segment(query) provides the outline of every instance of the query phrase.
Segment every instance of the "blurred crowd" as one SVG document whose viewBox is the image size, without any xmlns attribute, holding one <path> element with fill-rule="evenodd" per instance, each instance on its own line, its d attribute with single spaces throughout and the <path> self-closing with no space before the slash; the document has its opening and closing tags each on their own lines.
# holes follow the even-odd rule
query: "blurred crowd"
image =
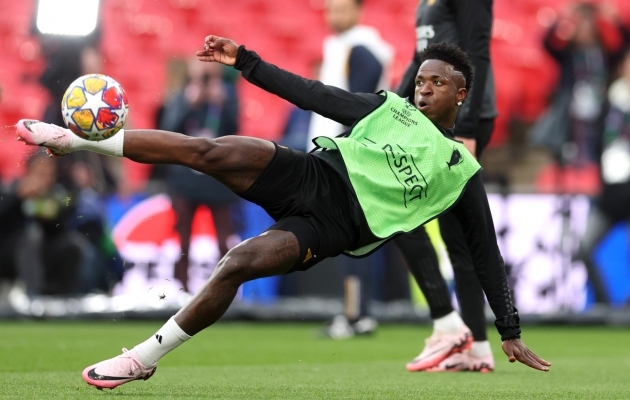
<svg viewBox="0 0 630 400">
<path fill-rule="evenodd" d="M 560 70 L 560 78 L 547 110 L 532 127 L 531 133 L 532 141 L 546 146 L 553 156 L 555 165 L 554 178 L 556 190 L 565 193 L 583 192 L 594 196 L 585 233 L 575 257 L 585 262 L 594 293 L 596 303 L 608 304 L 608 297 L 601 276 L 592 259 L 592 254 L 598 243 L 616 222 L 630 221 L 630 209 L 626 206 L 630 201 L 630 92 L 630 29 L 622 25 L 615 8 L 606 3 L 577 2 L 568 4 L 560 13 L 557 21 L 548 31 L 544 38 L 544 47 L 557 63 Z M 569 184 L 571 173 L 582 178 Z"/>
<path fill-rule="evenodd" d="M 138 201 L 156 193 L 168 193 L 177 218 L 175 228 L 181 243 L 181 256 L 176 263 L 174 276 L 186 287 L 188 281 L 189 253 L 193 216 L 199 205 L 210 208 L 215 223 L 218 248 L 221 256 L 242 239 L 243 226 L 250 222 L 242 216 L 241 200 L 212 178 L 180 166 L 155 166 L 142 186 L 129 176 L 122 161 L 82 151 L 62 158 L 48 158 L 40 150 L 26 155 L 24 172 L 14 179 L 1 170 L 0 204 L 0 287 L 19 284 L 28 295 L 73 295 L 97 292 L 108 293 L 122 277 L 126 268 L 111 239 L 112 225 Z M 590 256 L 597 243 L 616 222 L 630 219 L 630 127 L 630 26 L 624 26 L 616 8 L 605 2 L 571 2 L 559 11 L 540 44 L 559 66 L 560 74 L 547 109 L 529 128 L 527 146 L 543 146 L 554 161 L 546 182 L 551 190 L 570 193 L 583 192 L 593 196 L 593 205 L 586 233 L 575 256 L 585 261 L 596 290 L 597 301 L 604 303 L 608 300 Z M 226 135 L 245 134 L 239 128 L 242 99 L 238 96 L 239 77 L 234 70 L 215 64 L 202 64 L 193 60 L 174 58 L 169 63 L 164 99 L 155 112 L 154 127 L 192 136 L 214 138 Z M 92 40 L 78 45 L 41 37 L 46 66 L 38 81 L 49 93 L 50 100 L 40 119 L 63 126 L 59 105 L 66 87 L 79 75 L 102 72 L 103 68 L 97 34 Z M 282 144 L 303 150 L 309 148 L 308 135 L 311 114 L 306 111 L 292 108 L 285 118 L 285 127 L 276 139 Z M 134 120 L 128 120 L 127 128 L 134 128 Z M 0 107 L 3 99 L 0 81 Z"/>
<path fill-rule="evenodd" d="M 569 4 L 559 12 L 558 19 L 548 30 L 544 37 L 544 48 L 557 64 L 559 69 L 559 78 L 546 112 L 536 121 L 530 132 L 533 143 L 541 144 L 550 150 L 558 168 L 555 172 L 555 190 L 594 193 L 599 186 L 598 168 L 603 150 L 605 125 L 610 113 L 611 95 L 609 88 L 614 87 L 613 82 L 624 82 L 627 78 L 623 71 L 624 58 L 628 56 L 630 32 L 627 27 L 623 26 L 614 7 L 606 3 L 577 2 Z M 588 178 L 581 182 L 567 181 L 567 170 L 593 172 L 582 176 Z"/>
</svg>

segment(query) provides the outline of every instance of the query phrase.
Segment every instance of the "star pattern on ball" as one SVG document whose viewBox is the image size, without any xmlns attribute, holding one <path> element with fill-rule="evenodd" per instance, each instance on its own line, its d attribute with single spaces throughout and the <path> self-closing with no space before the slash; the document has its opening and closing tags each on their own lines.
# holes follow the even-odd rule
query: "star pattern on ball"
<svg viewBox="0 0 630 400">
<path fill-rule="evenodd" d="M 108 76 L 97 74 L 82 76 L 73 82 L 65 93 L 62 105 L 63 117 L 70 130 L 82 138 L 95 141 L 106 139 L 112 136 L 122 128 L 128 114 L 129 106 L 123 89 L 117 82 Z"/>
<path fill-rule="evenodd" d="M 86 98 L 86 102 L 83 106 L 78 108 L 78 110 L 91 110 L 93 115 L 97 116 L 101 108 L 110 108 L 110 106 L 102 100 L 103 94 L 103 90 L 102 90 L 93 95 L 86 91 L 84 94 Z"/>
</svg>

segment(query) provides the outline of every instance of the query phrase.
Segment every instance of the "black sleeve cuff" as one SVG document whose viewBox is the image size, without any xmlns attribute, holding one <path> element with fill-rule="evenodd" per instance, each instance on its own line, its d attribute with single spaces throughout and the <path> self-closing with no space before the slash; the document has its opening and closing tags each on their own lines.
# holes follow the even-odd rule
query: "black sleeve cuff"
<svg viewBox="0 0 630 400">
<path fill-rule="evenodd" d="M 247 50 L 244 45 L 240 45 L 238 49 L 236 58 L 234 68 L 240 71 L 244 71 L 247 69 L 251 69 L 260 59 L 260 57 L 256 52 Z"/>
<path fill-rule="evenodd" d="M 520 326 L 520 319 L 517 311 L 514 307 L 514 311 L 506 316 L 499 318 L 495 320 L 495 326 L 501 336 L 501 341 L 520 338 L 521 333 Z"/>
<path fill-rule="evenodd" d="M 234 68 L 240 71 L 243 67 L 245 63 L 243 61 L 244 56 L 247 50 L 246 50 L 244 45 L 240 45 L 238 48 Z"/>
</svg>

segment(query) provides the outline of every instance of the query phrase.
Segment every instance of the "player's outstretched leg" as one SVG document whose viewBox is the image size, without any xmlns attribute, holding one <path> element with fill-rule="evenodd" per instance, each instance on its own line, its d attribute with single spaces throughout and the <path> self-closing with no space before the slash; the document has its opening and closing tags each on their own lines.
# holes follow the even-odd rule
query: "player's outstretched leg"
<svg viewBox="0 0 630 400">
<path fill-rule="evenodd" d="M 276 152 L 275 145 L 269 141 L 255 138 L 239 136 L 227 136 L 214 139 L 197 138 L 170 132 L 155 130 L 122 130 L 112 137 L 98 142 L 85 140 L 77 136 L 67 129 L 33 120 L 20 120 L 16 125 L 18 138 L 27 144 L 46 147 L 50 155 L 62 156 L 78 150 L 86 150 L 117 157 L 125 157 L 140 163 L 151 164 L 174 164 L 183 165 L 214 177 L 236 193 L 241 193 L 247 190 L 272 160 Z"/>
<path fill-rule="evenodd" d="M 209 280 L 199 292 L 172 318 L 153 335 L 144 342 L 129 350 L 123 349 L 123 354 L 88 367 L 82 373 L 83 378 L 87 383 L 100 389 L 105 388 L 111 389 L 131 381 L 151 378 L 156 369 L 158 360 L 197 333 L 216 322 L 225 312 L 233 300 L 240 285 L 249 280 L 286 273 L 292 269 L 298 259 L 300 250 L 298 240 L 292 232 L 273 230 L 266 232 L 259 236 L 245 241 L 230 250 L 218 264 Z"/>
<path fill-rule="evenodd" d="M 240 285 L 248 280 L 287 273 L 295 264 L 300 254 L 300 246 L 294 234 L 289 232 L 273 230 L 244 242 L 230 250 L 218 264 L 211 277 L 202 289 L 172 318 L 154 335 L 129 351 L 123 350 L 123 354 L 86 368 L 82 375 L 86 382 L 98 388 L 114 388 L 132 380 L 147 379 L 155 372 L 157 361 L 195 334 L 217 321 L 224 313 L 233 300 Z M 153 130 L 143 130 L 121 131 L 111 138 L 98 142 L 87 141 L 75 135 L 70 130 L 37 121 L 21 120 L 16 126 L 18 138 L 27 144 L 46 147 L 51 155 L 61 156 L 77 150 L 88 150 L 111 156 L 125 157 L 137 162 L 149 164 L 177 164 L 186 166 L 214 177 L 236 193 L 246 192 L 269 164 L 276 154 L 276 146 L 271 142 L 254 138 L 230 136 L 213 139 L 195 138 L 169 132 Z"/>
</svg>

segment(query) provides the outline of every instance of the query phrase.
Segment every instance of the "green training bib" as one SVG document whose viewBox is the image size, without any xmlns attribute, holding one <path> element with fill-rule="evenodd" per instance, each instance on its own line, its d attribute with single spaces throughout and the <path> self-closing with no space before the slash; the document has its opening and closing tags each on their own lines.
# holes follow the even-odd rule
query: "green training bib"
<svg viewBox="0 0 630 400">
<path fill-rule="evenodd" d="M 468 181 L 481 167 L 462 143 L 446 137 L 411 103 L 393 93 L 379 92 L 386 98 L 383 104 L 354 124 L 347 137 L 318 137 L 313 140 L 322 149 L 339 150 L 348 171 L 350 181 L 355 191 L 371 232 L 382 240 L 369 246 L 346 252 L 353 255 L 366 254 L 396 233 L 409 232 L 433 219 L 451 207 L 459 198 Z"/>
</svg>

